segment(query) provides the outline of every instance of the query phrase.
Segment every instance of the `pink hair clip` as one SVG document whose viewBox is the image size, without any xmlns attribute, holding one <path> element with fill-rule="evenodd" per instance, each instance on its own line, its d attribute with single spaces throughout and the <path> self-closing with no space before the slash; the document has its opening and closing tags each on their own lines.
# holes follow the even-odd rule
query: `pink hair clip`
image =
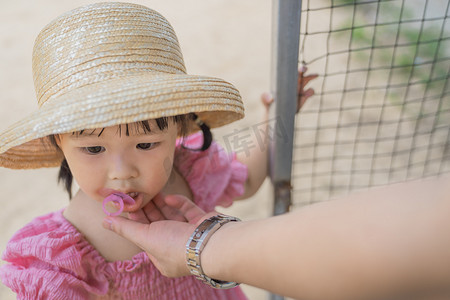
<svg viewBox="0 0 450 300">
<path fill-rule="evenodd" d="M 124 207 L 124 202 L 131 205 L 135 203 L 134 199 L 128 195 L 123 193 L 117 192 L 118 193 L 113 193 L 106 197 L 103 201 L 102 207 L 104 212 L 109 216 L 116 216 L 120 215 L 123 211 Z M 113 213 L 109 212 L 106 208 L 106 204 L 110 202 L 113 202 L 119 204 L 119 210 Z"/>
</svg>

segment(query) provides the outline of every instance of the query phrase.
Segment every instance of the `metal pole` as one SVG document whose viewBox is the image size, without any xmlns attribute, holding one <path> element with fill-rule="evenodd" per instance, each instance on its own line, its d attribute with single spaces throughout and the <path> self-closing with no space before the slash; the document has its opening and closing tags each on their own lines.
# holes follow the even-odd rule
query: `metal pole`
<svg viewBox="0 0 450 300">
<path fill-rule="evenodd" d="M 272 55 L 271 88 L 275 101 L 274 108 L 271 109 L 271 119 L 276 119 L 273 135 L 271 141 L 269 157 L 270 175 L 274 188 L 274 209 L 273 214 L 277 215 L 285 213 L 289 211 L 291 203 L 291 179 L 292 163 L 293 141 L 295 125 L 295 118 L 297 103 L 298 56 L 299 50 L 301 0 L 273 0 L 272 25 Z M 270 299 L 275 300 L 280 300 L 285 298 L 271 293 Z"/>
<path fill-rule="evenodd" d="M 271 111 L 271 118 L 276 120 L 273 136 L 271 140 L 270 153 L 269 157 L 270 161 L 270 175 L 275 188 L 279 190 L 279 193 L 275 192 L 275 196 L 279 195 L 284 197 L 286 189 L 290 191 L 290 187 L 292 165 L 293 140 L 295 125 L 295 118 L 297 103 L 298 56 L 299 50 L 300 19 L 301 7 L 301 0 L 273 0 L 272 52 L 271 89 L 275 99 L 275 104 Z M 289 209 L 290 202 L 283 201 L 275 204 L 275 214 L 287 212 Z M 275 202 L 279 200 L 275 198 Z"/>
</svg>

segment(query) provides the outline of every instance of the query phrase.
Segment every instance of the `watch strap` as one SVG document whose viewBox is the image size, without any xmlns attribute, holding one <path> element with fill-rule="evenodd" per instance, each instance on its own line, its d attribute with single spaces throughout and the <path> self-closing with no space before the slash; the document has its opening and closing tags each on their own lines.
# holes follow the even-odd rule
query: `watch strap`
<svg viewBox="0 0 450 300">
<path fill-rule="evenodd" d="M 201 254 L 211 236 L 226 223 L 234 221 L 241 221 L 238 218 L 221 214 L 219 214 L 204 220 L 195 230 L 189 239 L 186 245 L 186 253 L 187 265 L 192 275 L 194 275 L 197 279 L 214 288 L 221 289 L 227 289 L 235 287 L 239 284 L 235 282 L 230 282 L 213 279 L 207 276 L 203 271 L 201 264 Z"/>
</svg>

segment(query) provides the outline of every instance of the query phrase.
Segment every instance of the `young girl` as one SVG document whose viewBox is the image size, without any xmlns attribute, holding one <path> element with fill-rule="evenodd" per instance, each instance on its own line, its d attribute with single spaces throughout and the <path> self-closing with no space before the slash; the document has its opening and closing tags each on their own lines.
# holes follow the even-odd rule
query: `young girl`
<svg viewBox="0 0 450 300">
<path fill-rule="evenodd" d="M 0 134 L 0 166 L 15 169 L 25 169 L 60 166 L 59 178 L 64 184 L 71 198 L 67 208 L 37 218 L 16 233 L 9 242 L 2 258 L 9 263 L 0 269 L 0 280 L 17 294 L 19 299 L 77 299 L 100 298 L 135 299 L 246 299 L 239 287 L 226 290 L 209 288 L 193 277 L 173 279 L 163 277 L 142 250 L 130 242 L 103 228 L 102 223 L 105 213 L 102 207 L 103 200 L 114 193 L 126 194 L 134 199 L 124 204 L 123 211 L 146 214 L 155 212 L 154 202 L 160 201 L 162 194 L 182 194 L 193 200 L 206 211 L 212 211 L 216 205 L 229 206 L 234 198 L 247 198 L 258 189 L 266 175 L 265 150 L 254 146 L 251 155 L 227 154 L 218 144 L 212 141 L 209 129 L 225 125 L 243 117 L 244 111 L 239 92 L 229 83 L 221 79 L 187 75 L 175 32 L 165 18 L 155 11 L 140 5 L 108 2 L 90 5 L 67 12 L 46 26 L 37 37 L 33 53 L 33 72 L 39 110 Z M 72 197 L 72 179 L 78 183 L 79 189 Z"/>
</svg>

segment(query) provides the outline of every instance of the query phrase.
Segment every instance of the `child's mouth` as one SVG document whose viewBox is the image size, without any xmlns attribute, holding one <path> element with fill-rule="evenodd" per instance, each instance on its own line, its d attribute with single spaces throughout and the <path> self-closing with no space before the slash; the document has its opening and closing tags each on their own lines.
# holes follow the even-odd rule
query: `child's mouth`
<svg viewBox="0 0 450 300">
<path fill-rule="evenodd" d="M 134 200 L 134 203 L 125 203 L 124 207 L 124 211 L 127 212 L 132 212 L 138 210 L 141 206 L 143 202 L 143 194 L 139 192 L 129 192 L 125 194 L 130 197 Z"/>
<path fill-rule="evenodd" d="M 128 192 L 130 193 L 126 193 L 126 194 L 135 200 L 135 197 L 136 199 L 139 195 L 139 193 L 137 192 Z"/>
<path fill-rule="evenodd" d="M 136 211 L 142 206 L 143 200 L 144 195 L 139 192 L 123 192 L 116 190 L 112 190 L 111 189 L 102 191 L 107 195 L 103 201 L 103 209 L 106 214 L 115 216 L 123 212 L 132 212 Z M 115 212 L 109 212 L 105 207 L 112 204 L 115 208 Z M 107 203 L 111 202 L 111 204 Z"/>
</svg>

